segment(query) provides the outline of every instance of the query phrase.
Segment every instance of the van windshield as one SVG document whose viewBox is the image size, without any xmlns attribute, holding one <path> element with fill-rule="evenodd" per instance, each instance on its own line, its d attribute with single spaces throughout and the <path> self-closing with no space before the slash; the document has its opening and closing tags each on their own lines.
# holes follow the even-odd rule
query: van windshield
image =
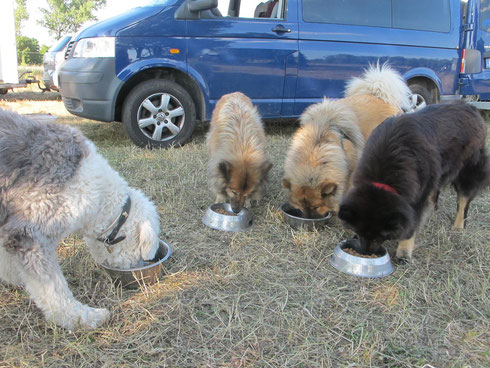
<svg viewBox="0 0 490 368">
<path fill-rule="evenodd" d="M 142 4 L 138 4 L 138 6 L 160 5 L 164 5 L 168 3 L 172 3 L 176 1 L 174 0 L 146 0 L 148 1 L 143 1 Z"/>
<path fill-rule="evenodd" d="M 60 39 L 58 43 L 53 46 L 48 50 L 51 52 L 58 52 L 64 49 L 65 47 L 71 39 L 71 36 L 66 36 L 61 39 Z"/>
</svg>

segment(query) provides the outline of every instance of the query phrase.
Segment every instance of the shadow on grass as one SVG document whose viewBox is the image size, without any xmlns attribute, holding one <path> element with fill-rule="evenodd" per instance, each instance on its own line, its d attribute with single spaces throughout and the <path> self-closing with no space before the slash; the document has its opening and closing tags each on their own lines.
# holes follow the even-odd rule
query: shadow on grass
<svg viewBox="0 0 490 368">
<path fill-rule="evenodd" d="M 132 143 L 129 139 L 124 131 L 122 124 L 117 122 L 99 122 L 91 120 L 78 118 L 80 117 L 72 116 L 74 117 L 66 117 L 58 119 L 58 122 L 70 125 L 79 128 L 86 137 L 92 141 L 93 141 L 96 146 L 115 147 L 121 147 L 131 145 Z"/>
<path fill-rule="evenodd" d="M 51 92 L 31 91 L 22 91 L 14 90 L 13 92 L 11 91 L 4 95 L 0 95 L 0 100 L 11 101 L 61 101 L 61 95 L 57 92 Z"/>
<path fill-rule="evenodd" d="M 264 119 L 264 126 L 266 135 L 273 136 L 282 136 L 286 135 L 288 136 L 292 136 L 299 126 L 299 122 L 298 119 Z"/>
</svg>

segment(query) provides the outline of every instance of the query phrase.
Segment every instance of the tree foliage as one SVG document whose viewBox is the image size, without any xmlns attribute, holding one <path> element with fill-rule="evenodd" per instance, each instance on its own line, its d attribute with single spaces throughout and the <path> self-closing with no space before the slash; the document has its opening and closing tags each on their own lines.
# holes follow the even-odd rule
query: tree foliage
<svg viewBox="0 0 490 368">
<path fill-rule="evenodd" d="M 40 53 L 40 49 L 38 41 L 36 39 L 24 36 L 19 36 L 16 38 L 17 42 L 17 55 L 18 63 L 22 65 L 38 65 L 42 63 L 42 54 Z"/>
<path fill-rule="evenodd" d="M 16 0 L 16 5 L 14 13 L 15 23 L 15 31 L 17 36 L 21 36 L 21 28 L 22 22 L 27 20 L 29 17 L 26 6 L 26 1 L 28 0 Z"/>
<path fill-rule="evenodd" d="M 77 32 L 86 21 L 93 20 L 98 20 L 94 13 L 97 10 L 105 6 L 107 0 L 47 0 L 48 6 L 47 8 L 39 8 L 43 15 L 43 19 L 38 22 L 43 26 L 46 27 L 49 31 L 57 40 L 67 34 L 71 34 Z"/>
</svg>

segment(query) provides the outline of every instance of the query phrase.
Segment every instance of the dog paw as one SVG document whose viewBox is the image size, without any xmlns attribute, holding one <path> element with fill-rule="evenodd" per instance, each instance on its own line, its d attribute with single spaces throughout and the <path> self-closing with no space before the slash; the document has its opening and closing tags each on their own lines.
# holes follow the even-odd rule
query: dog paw
<svg viewBox="0 0 490 368">
<path fill-rule="evenodd" d="M 395 264 L 402 265 L 407 265 L 411 263 L 411 258 L 409 259 L 405 258 L 401 258 L 397 256 L 394 260 L 393 260 Z"/>
<path fill-rule="evenodd" d="M 107 309 L 103 308 L 93 308 L 84 306 L 84 311 L 82 315 L 81 314 L 78 323 L 79 327 L 85 329 L 92 329 L 96 328 L 105 322 L 109 318 L 110 313 Z"/>
<path fill-rule="evenodd" d="M 69 314 L 65 313 L 55 314 L 52 316 L 56 324 L 68 330 L 87 329 L 95 329 L 108 319 L 110 312 L 104 308 L 94 308 L 84 305 L 80 305 L 70 310 Z"/>
<path fill-rule="evenodd" d="M 396 262 L 399 264 L 407 264 L 411 263 L 412 259 L 412 255 L 410 250 L 410 253 L 408 250 L 404 249 L 397 249 L 396 256 Z"/>
</svg>

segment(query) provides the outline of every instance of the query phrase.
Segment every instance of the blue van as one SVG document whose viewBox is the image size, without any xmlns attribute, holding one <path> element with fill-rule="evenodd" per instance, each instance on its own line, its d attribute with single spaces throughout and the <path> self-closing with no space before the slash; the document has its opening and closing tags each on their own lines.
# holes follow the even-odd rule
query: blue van
<svg viewBox="0 0 490 368">
<path fill-rule="evenodd" d="M 88 27 L 75 36 L 68 47 L 60 73 L 60 91 L 66 108 L 75 115 L 101 121 L 119 121 L 135 144 L 142 147 L 166 147 L 183 144 L 190 139 L 196 122 L 209 120 L 215 104 L 222 95 L 239 90 L 251 98 L 264 118 L 290 118 L 299 116 L 306 107 L 324 97 L 341 98 L 346 79 L 361 73 L 371 63 L 387 61 L 404 76 L 415 96 L 417 107 L 451 98 L 465 98 L 485 108 L 490 98 L 490 0 L 268 0 L 153 0 L 146 5 Z"/>
</svg>

